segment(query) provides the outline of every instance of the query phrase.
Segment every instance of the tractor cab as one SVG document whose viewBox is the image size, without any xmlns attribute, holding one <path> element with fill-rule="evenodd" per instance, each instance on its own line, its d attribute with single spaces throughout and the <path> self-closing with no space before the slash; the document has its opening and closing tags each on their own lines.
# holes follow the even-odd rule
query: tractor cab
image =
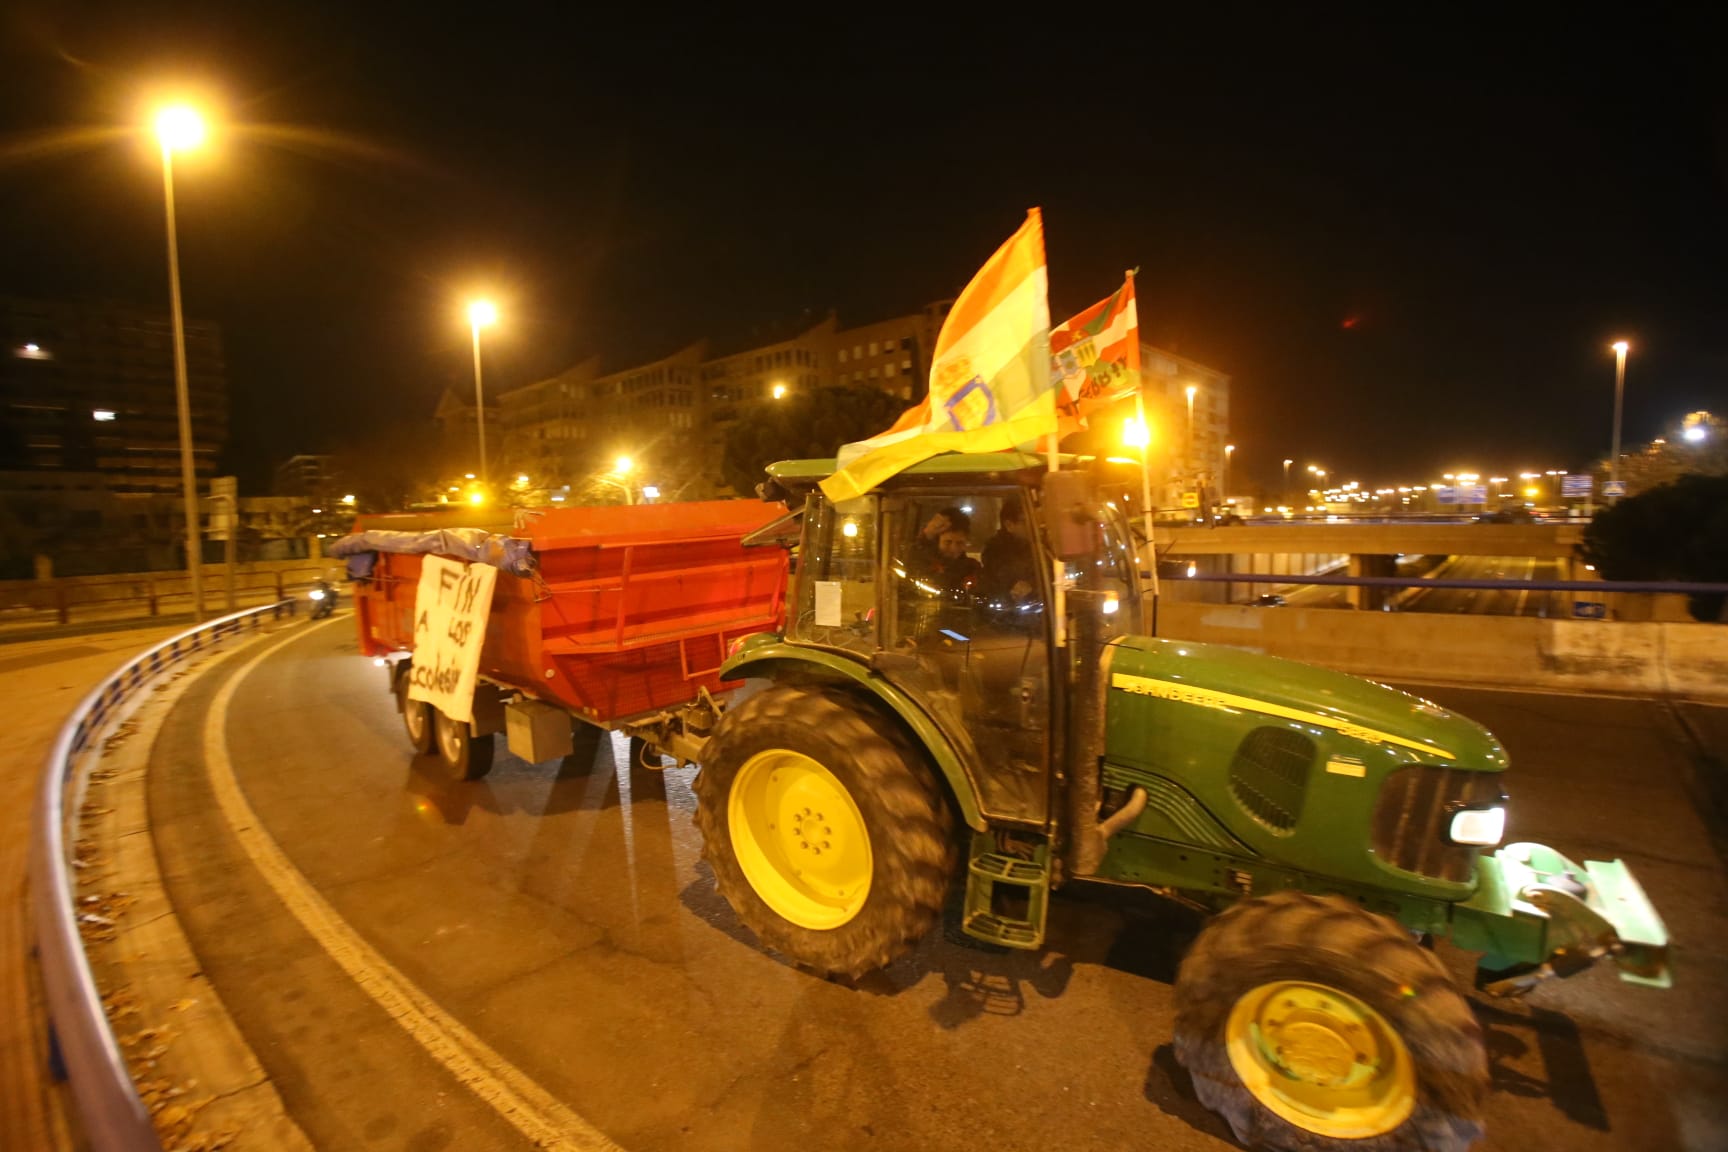
<svg viewBox="0 0 1728 1152">
<path fill-rule="evenodd" d="M 1069 818 L 1060 782 L 1071 775 L 1052 770 L 1077 752 L 1091 761 L 1090 771 L 1074 774 L 1074 785 L 1095 813 L 1098 799 L 1098 747 L 1070 724 L 1082 713 L 1092 718 L 1085 729 L 1099 732 L 1097 705 L 1081 707 L 1072 694 L 1082 686 L 1095 698 L 1103 644 L 1110 638 L 1139 631 L 1139 578 L 1130 528 L 1117 500 L 1105 499 L 1085 460 L 1065 460 L 1069 470 L 1048 473 L 1042 457 L 1007 454 L 934 457 L 851 501 L 832 502 L 815 485 L 832 472 L 832 461 L 788 461 L 768 469 L 774 482 L 803 519 L 784 643 L 829 651 L 890 686 L 890 700 L 916 711 L 937 733 L 955 792 L 976 801 L 975 830 L 1021 832 L 1026 854 L 1046 863 Z M 998 855 L 997 836 L 974 845 L 974 857 Z M 1042 927 L 1021 916 L 1019 937 L 1042 938 Z M 1039 863 L 1038 887 L 1049 884 L 1048 864 Z M 982 907 L 982 934 L 997 938 Z"/>
</svg>

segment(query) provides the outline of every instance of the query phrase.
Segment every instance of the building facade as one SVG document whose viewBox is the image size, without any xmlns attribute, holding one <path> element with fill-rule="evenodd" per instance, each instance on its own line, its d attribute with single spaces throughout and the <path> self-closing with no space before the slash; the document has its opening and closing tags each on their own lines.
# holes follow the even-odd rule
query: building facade
<svg viewBox="0 0 1728 1152">
<path fill-rule="evenodd" d="M 180 444 L 170 317 L 115 304 L 0 298 L 0 471 L 16 474 L 101 473 L 115 495 L 178 493 L 182 486 Z M 229 423 L 226 371 L 219 329 L 211 323 L 187 321 L 185 339 L 194 468 L 201 481 L 213 476 Z"/>
<path fill-rule="evenodd" d="M 493 485 L 534 492 L 569 489 L 574 503 L 620 486 L 651 484 L 666 499 L 709 499 L 733 495 L 718 467 L 728 431 L 753 411 L 791 395 L 843 385 L 877 389 L 908 406 L 925 396 L 936 337 L 953 301 L 941 301 L 913 314 L 843 329 L 834 315 L 774 342 L 727 351 L 702 340 L 659 360 L 607 373 L 595 357 L 544 380 L 501 393 L 487 407 L 487 438 Z M 1216 369 L 1149 345 L 1141 346 L 1149 420 L 1157 430 L 1153 463 L 1160 507 L 1181 507 L 1184 491 L 1215 505 L 1226 467 L 1231 378 Z M 457 458 L 474 457 L 473 403 L 450 389 L 436 411 L 447 444 L 458 445 Z M 1115 430 L 1093 436 L 1086 450 L 1115 449 Z M 617 472 L 619 458 L 631 461 L 628 480 Z"/>
</svg>

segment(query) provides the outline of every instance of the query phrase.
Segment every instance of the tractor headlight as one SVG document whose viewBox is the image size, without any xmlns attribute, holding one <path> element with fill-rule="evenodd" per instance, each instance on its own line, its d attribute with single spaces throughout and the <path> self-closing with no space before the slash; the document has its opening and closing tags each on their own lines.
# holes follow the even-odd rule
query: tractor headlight
<svg viewBox="0 0 1728 1152">
<path fill-rule="evenodd" d="M 325 597 L 325 592 L 321 589 L 315 589 L 309 592 L 309 598 L 315 601 L 322 601 Z"/>
<path fill-rule="evenodd" d="M 1463 807 L 1453 811 L 1448 829 L 1448 839 L 1456 844 L 1484 847 L 1493 847 L 1499 844 L 1503 838 L 1505 823 L 1505 807 L 1497 805 L 1491 806 Z"/>
</svg>

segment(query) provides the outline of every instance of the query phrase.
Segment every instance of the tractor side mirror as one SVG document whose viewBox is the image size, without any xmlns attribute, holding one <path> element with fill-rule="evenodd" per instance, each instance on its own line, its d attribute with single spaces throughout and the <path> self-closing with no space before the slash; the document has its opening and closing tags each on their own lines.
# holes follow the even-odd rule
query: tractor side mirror
<svg viewBox="0 0 1728 1152">
<path fill-rule="evenodd" d="M 1064 560 L 1079 558 L 1090 554 L 1095 549 L 1097 514 L 1093 505 L 1091 487 L 1088 477 L 1082 472 L 1058 472 L 1045 473 L 1042 482 L 1042 505 L 1047 536 L 1051 547 L 1057 557 Z"/>
</svg>

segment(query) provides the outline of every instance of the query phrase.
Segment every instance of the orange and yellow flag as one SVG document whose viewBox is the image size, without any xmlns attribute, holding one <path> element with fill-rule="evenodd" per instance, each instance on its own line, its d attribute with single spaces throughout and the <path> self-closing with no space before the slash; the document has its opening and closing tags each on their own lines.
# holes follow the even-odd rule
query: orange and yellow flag
<svg viewBox="0 0 1728 1152">
<path fill-rule="evenodd" d="M 1047 276 L 1040 209 L 1032 208 L 1018 231 L 993 254 L 962 292 L 942 325 L 933 355 L 928 395 L 878 436 L 843 446 L 838 455 L 839 470 L 820 485 L 830 500 L 845 500 L 863 494 L 885 479 L 945 450 L 972 453 L 1004 451 L 1036 444 L 1057 429 L 1057 407 L 1050 369 Z"/>
</svg>

